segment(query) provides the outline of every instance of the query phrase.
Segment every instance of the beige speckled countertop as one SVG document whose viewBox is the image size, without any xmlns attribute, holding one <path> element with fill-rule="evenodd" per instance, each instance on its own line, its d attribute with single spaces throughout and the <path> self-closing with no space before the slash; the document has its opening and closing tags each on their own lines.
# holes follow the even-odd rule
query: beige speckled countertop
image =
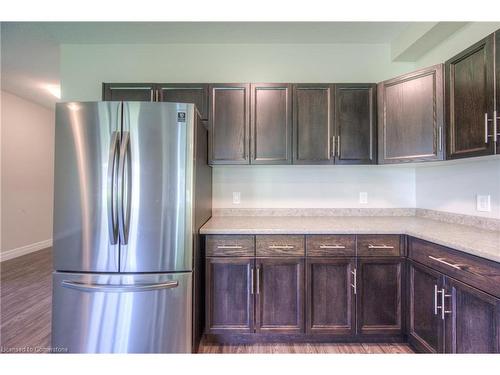
<svg viewBox="0 0 500 375">
<path fill-rule="evenodd" d="M 211 218 L 200 230 L 200 234 L 405 234 L 492 260 L 500 262 L 500 231 L 491 231 L 464 225 L 447 223 L 426 218 L 407 216 L 386 216 L 378 217 L 348 216 L 342 217 L 334 216 L 217 216 Z"/>
</svg>

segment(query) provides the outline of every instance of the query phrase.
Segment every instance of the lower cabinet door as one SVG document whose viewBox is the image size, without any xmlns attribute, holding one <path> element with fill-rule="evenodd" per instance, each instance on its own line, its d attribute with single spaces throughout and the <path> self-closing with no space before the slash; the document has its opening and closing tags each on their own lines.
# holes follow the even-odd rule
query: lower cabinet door
<svg viewBox="0 0 500 375">
<path fill-rule="evenodd" d="M 447 353 L 500 353 L 500 300 L 490 295 L 457 281 L 446 278 L 445 296 L 444 301 L 445 315 L 446 335 L 445 348 Z"/>
<path fill-rule="evenodd" d="M 256 317 L 255 321 L 257 333 L 302 333 L 304 329 L 304 258 L 277 258 L 256 258 Z"/>
<path fill-rule="evenodd" d="M 354 258 L 308 258 L 306 272 L 306 290 L 307 300 L 306 304 L 307 308 L 306 317 L 306 332 L 311 334 L 355 335 L 355 316 L 354 271 L 356 263 Z"/>
<path fill-rule="evenodd" d="M 443 326 L 442 313 L 440 308 L 441 304 L 441 295 L 443 280 L 442 274 L 424 266 L 414 262 L 409 262 L 409 301 L 408 332 L 410 341 L 419 351 L 431 353 L 441 353 L 444 351 L 443 332 Z"/>
<path fill-rule="evenodd" d="M 206 327 L 207 333 L 249 333 L 254 331 L 254 307 L 253 280 L 254 258 L 239 257 L 241 258 L 206 258 Z"/>
<path fill-rule="evenodd" d="M 374 257 L 372 258 L 359 258 L 357 270 L 357 330 L 358 334 L 367 335 L 373 335 L 402 334 L 402 278 L 404 259 L 402 258 L 384 257 Z"/>
</svg>

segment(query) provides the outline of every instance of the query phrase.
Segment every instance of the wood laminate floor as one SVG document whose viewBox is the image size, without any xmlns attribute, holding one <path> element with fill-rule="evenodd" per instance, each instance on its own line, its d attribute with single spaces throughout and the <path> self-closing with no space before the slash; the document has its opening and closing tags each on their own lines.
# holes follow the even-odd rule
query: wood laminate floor
<svg viewBox="0 0 500 375">
<path fill-rule="evenodd" d="M 35 351 L 39 350 L 46 351 L 40 348 L 47 348 L 50 344 L 51 318 L 52 282 L 51 274 L 52 270 L 52 249 L 48 248 L 0 263 L 0 309 L 1 313 L 0 328 L 0 335 L 1 351 L 7 352 L 17 348 L 28 348 Z"/>
<path fill-rule="evenodd" d="M 415 352 L 406 344 L 392 343 L 346 343 L 342 344 L 338 343 L 333 344 L 317 343 L 312 344 L 307 343 L 287 344 L 283 343 L 249 344 L 238 345 L 202 343 L 199 348 L 199 353 L 210 354 L 272 354 L 276 353 L 285 354 L 410 354 Z"/>
<path fill-rule="evenodd" d="M 52 285 L 51 275 L 52 267 L 52 249 L 50 248 L 0 263 L 0 339 L 1 351 L 8 352 L 15 348 L 28 348 L 37 352 L 44 352 L 50 345 Z M 328 353 L 414 353 L 407 344 L 381 344 L 371 343 L 325 344 L 321 343 L 309 344 L 256 344 L 226 345 L 207 343 L 202 342 L 198 353 Z"/>
</svg>

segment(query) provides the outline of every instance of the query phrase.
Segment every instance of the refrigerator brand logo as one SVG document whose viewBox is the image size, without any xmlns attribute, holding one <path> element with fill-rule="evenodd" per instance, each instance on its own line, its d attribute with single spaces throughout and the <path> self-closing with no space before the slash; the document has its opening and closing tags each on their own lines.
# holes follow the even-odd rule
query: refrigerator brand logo
<svg viewBox="0 0 500 375">
<path fill-rule="evenodd" d="M 177 112 L 177 121 L 180 122 L 185 122 L 186 120 L 186 113 L 184 112 Z"/>
</svg>

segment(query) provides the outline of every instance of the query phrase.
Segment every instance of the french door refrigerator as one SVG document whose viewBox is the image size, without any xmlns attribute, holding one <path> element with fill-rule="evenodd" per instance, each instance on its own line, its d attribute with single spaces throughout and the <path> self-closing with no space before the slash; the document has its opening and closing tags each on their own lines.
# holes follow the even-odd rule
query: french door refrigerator
<svg viewBox="0 0 500 375">
<path fill-rule="evenodd" d="M 206 159 L 206 131 L 193 104 L 176 103 L 115 102 L 74 102 L 56 104 L 54 209 L 52 346 L 63 351 L 89 353 L 174 353 L 191 352 L 193 344 L 193 274 L 196 270 L 197 230 L 211 215 L 211 172 Z"/>
</svg>

